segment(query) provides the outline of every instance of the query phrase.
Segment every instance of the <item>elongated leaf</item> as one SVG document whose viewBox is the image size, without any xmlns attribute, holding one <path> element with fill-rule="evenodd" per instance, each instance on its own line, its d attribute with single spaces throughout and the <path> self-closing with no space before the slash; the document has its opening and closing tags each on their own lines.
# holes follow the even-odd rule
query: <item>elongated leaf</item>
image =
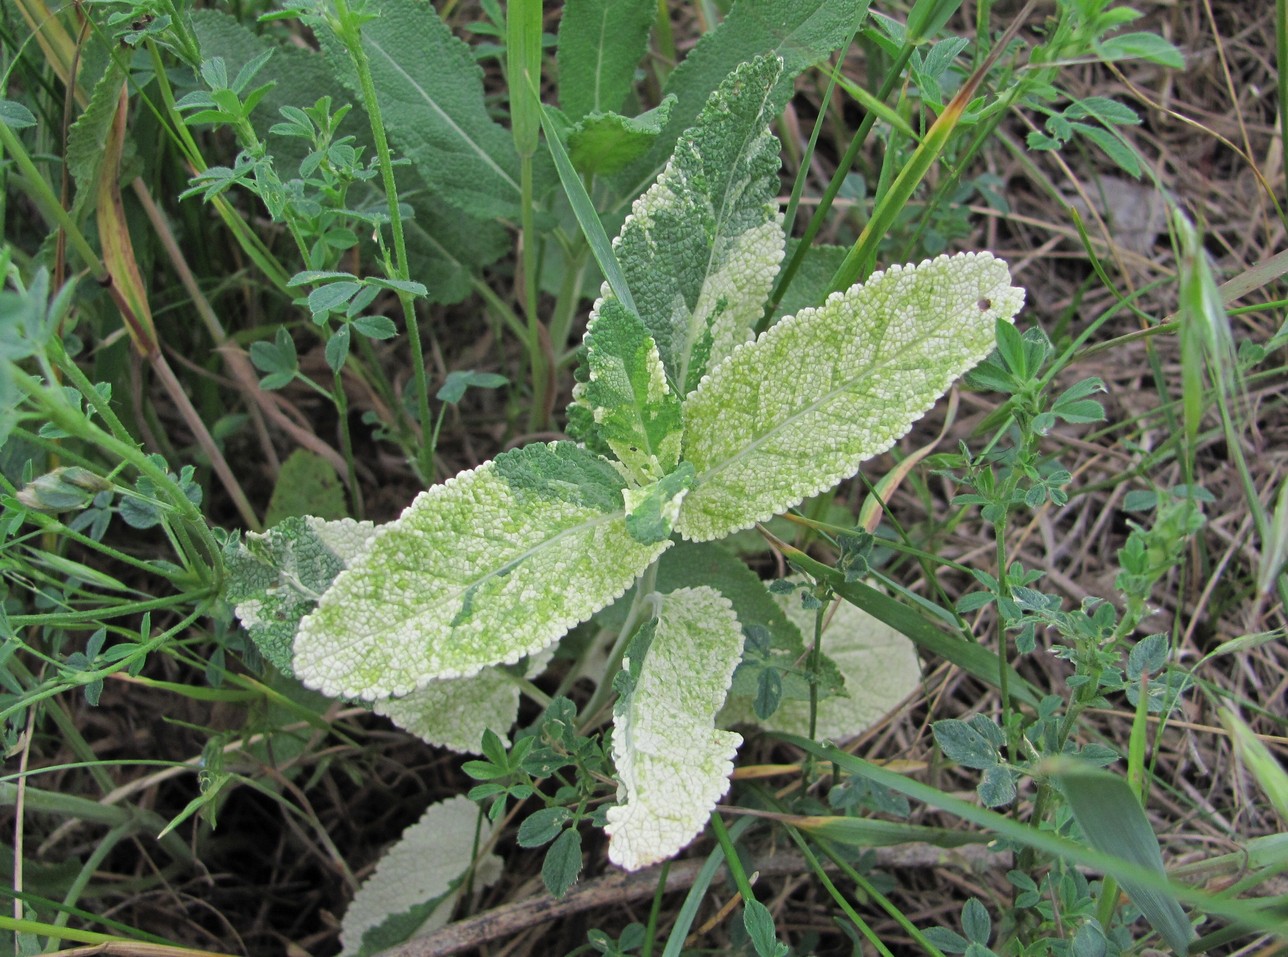
<svg viewBox="0 0 1288 957">
<path fill-rule="evenodd" d="M 619 806 L 607 810 L 610 860 L 631 871 L 674 855 L 701 830 L 715 804 L 728 788 L 734 754 L 742 739 L 738 734 L 714 729 L 714 717 L 723 702 L 741 652 L 743 636 L 730 602 L 713 589 L 704 586 L 676 590 L 660 600 L 651 641 L 632 644 L 628 666 L 635 682 L 616 707 L 613 752 L 619 780 Z"/>
<path fill-rule="evenodd" d="M 368 8 L 379 16 L 362 24 L 362 40 L 391 141 L 413 164 L 431 190 L 462 211 L 476 218 L 518 218 L 520 193 L 517 156 L 510 132 L 490 118 L 483 97 L 482 73 L 466 44 L 454 37 L 430 5 L 406 0 L 384 0 Z M 334 72 L 352 91 L 358 92 L 356 76 L 341 42 L 326 29 L 318 34 Z"/>
<path fill-rule="evenodd" d="M 608 445 L 637 481 L 644 483 L 656 481 L 674 469 L 679 461 L 683 426 L 679 399 L 669 385 L 656 344 L 638 317 L 615 299 L 604 300 L 597 314 L 592 319 L 585 337 L 588 380 L 574 388 L 574 400 L 589 407 L 600 440 Z"/>
<path fill-rule="evenodd" d="M 620 595 L 670 543 L 641 544 L 628 533 L 622 494 L 624 481 L 610 463 L 566 441 L 515 449 L 420 494 L 397 521 L 379 529 L 368 553 L 337 580 L 302 626 L 296 641 L 295 668 L 305 682 L 329 694 L 371 698 L 406 694 L 438 678 L 470 676 L 489 664 L 510 663 L 551 645 L 568 629 Z"/>
<path fill-rule="evenodd" d="M 476 830 L 481 844 L 486 842 L 492 827 L 485 821 L 479 824 L 479 808 L 461 795 L 430 806 L 420 820 L 405 830 L 401 838 L 380 861 L 371 877 L 361 886 L 345 913 L 341 929 L 342 957 L 355 957 L 378 952 L 444 925 L 451 916 L 461 878 L 473 862 Z M 487 887 L 502 875 L 501 859 L 490 853 L 478 862 L 474 877 L 475 887 Z"/>
<path fill-rule="evenodd" d="M 712 363 L 749 338 L 762 309 L 783 254 L 782 218 L 774 201 L 778 187 L 779 147 L 768 127 L 778 107 L 770 95 L 781 72 L 781 62 L 763 59 L 738 67 L 712 96 L 693 129 L 686 132 L 656 183 L 635 202 L 614 247 L 639 314 L 657 344 L 666 371 L 683 396 L 693 389 Z"/>
<path fill-rule="evenodd" d="M 636 69 L 646 50 L 648 34 L 656 8 L 652 0 L 568 0 L 564 5 L 559 29 L 557 54 L 560 108 L 571 119 L 576 120 L 589 113 L 619 110 L 630 91 Z"/>
<path fill-rule="evenodd" d="M 1023 303 L 1023 290 L 1010 286 L 1006 264 L 986 253 L 939 257 L 916 266 L 894 267 L 828 300 L 823 306 L 788 317 L 720 364 L 685 402 L 685 457 L 697 470 L 697 480 L 683 507 L 676 530 L 695 541 L 718 538 L 766 519 L 854 474 L 861 462 L 890 448 L 958 377 L 983 359 L 993 346 L 995 319 L 1011 319 Z"/>
<path fill-rule="evenodd" d="M 1098 851 L 1125 860 L 1165 881 L 1166 874 L 1158 841 L 1139 801 L 1125 780 L 1100 769 L 1065 759 L 1053 767 L 1074 816 L 1091 846 Z M 1135 905 L 1173 950 L 1184 957 L 1195 934 L 1177 899 L 1154 886 L 1137 881 L 1131 873 L 1120 873 L 1110 866 L 1106 872 L 1115 876 Z"/>
</svg>

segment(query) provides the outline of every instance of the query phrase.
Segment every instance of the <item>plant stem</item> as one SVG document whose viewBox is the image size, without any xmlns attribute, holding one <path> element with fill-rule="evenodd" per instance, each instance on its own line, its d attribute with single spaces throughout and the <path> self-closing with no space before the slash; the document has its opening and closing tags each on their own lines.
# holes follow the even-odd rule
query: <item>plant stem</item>
<svg viewBox="0 0 1288 957">
<path fill-rule="evenodd" d="M 393 169 L 393 160 L 369 63 L 361 41 L 361 20 L 350 8 L 347 0 L 335 0 L 337 18 L 331 21 L 331 26 L 345 47 L 356 70 L 364 106 L 369 118 L 389 213 L 394 252 L 393 277 L 405 282 L 410 278 L 405 239 Z M 412 295 L 399 289 L 397 293 L 403 311 L 410 345 L 418 424 L 423 435 L 430 422 L 428 382 L 421 333 Z M 422 481 L 431 481 L 433 474 L 433 451 L 422 441 L 412 461 Z"/>
</svg>

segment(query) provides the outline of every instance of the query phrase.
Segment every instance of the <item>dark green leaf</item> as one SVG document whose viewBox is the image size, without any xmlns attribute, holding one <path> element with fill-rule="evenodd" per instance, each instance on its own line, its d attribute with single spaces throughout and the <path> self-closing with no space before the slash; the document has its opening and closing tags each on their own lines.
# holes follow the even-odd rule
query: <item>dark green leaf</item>
<svg viewBox="0 0 1288 957">
<path fill-rule="evenodd" d="M 1127 59 L 1142 59 L 1165 67 L 1180 70 L 1185 68 L 1184 56 L 1177 47 L 1162 37 L 1152 33 L 1142 32 L 1133 32 L 1106 39 L 1096 44 L 1096 51 L 1104 60 L 1111 61 Z"/>
<path fill-rule="evenodd" d="M 557 54 L 559 105 L 570 118 L 576 120 L 590 113 L 619 110 L 631 89 L 636 68 L 646 51 L 648 33 L 657 9 L 652 0 L 566 0 L 559 27 Z"/>
<path fill-rule="evenodd" d="M 351 337 L 350 326 L 342 325 L 335 332 L 327 342 L 324 351 L 327 363 L 333 372 L 338 374 L 343 366 L 348 355 Z"/>
<path fill-rule="evenodd" d="M 987 945 L 991 937 L 992 930 L 991 919 L 986 908 L 977 898 L 970 898 L 963 907 L 961 917 L 961 924 L 965 937 L 972 942 Z"/>
<path fill-rule="evenodd" d="M 443 385 L 436 394 L 437 400 L 453 404 L 459 402 L 467 390 L 472 387 L 493 389 L 508 384 L 508 379 L 504 376 L 494 373 L 482 373 L 471 370 L 455 370 L 449 373 Z"/>
<path fill-rule="evenodd" d="M 542 866 L 542 880 L 547 889 L 555 898 L 561 898 L 576 880 L 582 867 L 581 843 L 580 833 L 574 826 L 564 831 L 555 841 L 547 853 Z"/>
<path fill-rule="evenodd" d="M 22 129 L 36 125 L 36 118 L 27 107 L 15 101 L 6 99 L 0 99 L 0 123 L 12 129 Z"/>
<path fill-rule="evenodd" d="M 932 723 L 932 732 L 941 751 L 950 759 L 965 767 L 977 769 L 986 769 L 1000 764 L 1000 756 L 996 747 L 977 730 L 966 722 L 958 719 L 945 719 Z"/>
<path fill-rule="evenodd" d="M 518 829 L 517 842 L 522 847 L 529 848 L 542 846 L 554 840 L 560 833 L 564 826 L 571 819 L 571 813 L 566 807 L 556 806 L 541 809 L 526 817 Z"/>
</svg>

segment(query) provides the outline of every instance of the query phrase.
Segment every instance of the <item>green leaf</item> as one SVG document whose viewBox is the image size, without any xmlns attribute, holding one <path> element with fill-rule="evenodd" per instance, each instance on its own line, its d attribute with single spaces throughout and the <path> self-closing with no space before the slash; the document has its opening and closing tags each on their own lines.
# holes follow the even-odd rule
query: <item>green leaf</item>
<svg viewBox="0 0 1288 957">
<path fill-rule="evenodd" d="M 310 515 L 325 520 L 338 520 L 347 516 L 344 492 L 334 467 L 321 456 L 303 449 L 296 449 L 283 463 L 265 515 L 265 524 L 274 527 L 289 517 Z"/>
<path fill-rule="evenodd" d="M 337 575 L 364 551 L 375 530 L 374 524 L 346 519 L 330 522 L 308 516 L 289 518 L 263 533 L 248 533 L 243 540 L 233 537 L 224 549 L 226 576 L 224 598 L 234 605 L 236 615 L 266 660 L 288 676 L 294 674 L 292 647 L 301 619 L 310 612 Z"/>
<path fill-rule="evenodd" d="M 582 865 L 581 840 L 579 831 L 574 827 L 569 827 L 552 844 L 544 859 L 542 867 L 542 879 L 548 891 L 556 898 L 561 898 L 578 878 Z"/>
<path fill-rule="evenodd" d="M 544 846 L 558 837 L 565 825 L 571 818 L 571 813 L 568 808 L 561 806 L 554 806 L 537 810 L 524 819 L 518 830 L 516 840 L 520 847 L 529 848 Z"/>
<path fill-rule="evenodd" d="M 668 95 L 657 107 L 633 118 L 610 112 L 591 113 L 579 120 L 568 135 L 568 152 L 573 165 L 583 174 L 611 174 L 617 172 L 647 153 L 666 125 L 675 102 L 674 96 Z"/>
<path fill-rule="evenodd" d="M 378 530 L 370 551 L 327 592 L 316 611 L 304 621 L 296 645 L 296 669 L 307 683 L 333 695 L 373 698 L 405 694 L 437 678 L 470 676 L 488 665 L 512 662 L 549 646 L 571 627 L 620 595 L 670 543 L 640 544 L 628 533 L 622 495 L 624 481 L 609 462 L 567 442 L 533 445 L 503 453 L 494 460 L 421 493 L 398 520 Z"/>
<path fill-rule="evenodd" d="M 0 99 L 0 122 L 11 129 L 17 130 L 35 126 L 37 121 L 33 113 L 25 106 L 17 101 L 6 99 Z"/>
<path fill-rule="evenodd" d="M 502 861 L 491 853 L 476 863 L 473 858 L 476 836 L 480 844 L 487 843 L 492 827 L 485 821 L 480 824 L 480 810 L 462 795 L 431 805 L 417 823 L 406 829 L 400 839 L 379 862 L 372 876 L 359 888 L 344 916 L 341 928 L 342 957 L 373 954 L 440 927 L 450 919 L 464 874 L 474 864 L 473 886 L 486 887 L 502 876 Z"/>
<path fill-rule="evenodd" d="M 829 54 L 846 44 L 861 26 L 867 14 L 868 0 L 739 0 L 720 24 L 707 32 L 668 79 L 665 92 L 677 94 L 678 104 L 670 124 L 634 181 L 651 180 L 679 133 L 692 125 L 707 97 L 737 65 L 761 56 L 782 58 L 784 69 L 777 83 L 773 99 L 782 104 L 790 95 L 794 78 L 807 68 L 827 58 Z"/>
<path fill-rule="evenodd" d="M 482 373 L 471 370 L 452 370 L 436 394 L 436 400 L 456 405 L 463 397 L 470 387 L 492 389 L 507 385 L 509 380 L 505 376 L 495 373 Z"/>
<path fill-rule="evenodd" d="M 982 360 L 993 347 L 995 319 L 1012 317 L 1023 303 L 1023 290 L 1009 285 L 1007 265 L 986 253 L 951 256 L 873 274 L 868 282 L 831 297 L 823 306 L 786 318 L 716 367 L 684 403 L 684 457 L 697 468 L 697 480 L 684 505 L 676 530 L 694 541 L 719 538 L 768 518 L 854 474 L 862 461 L 890 448 L 959 376 Z"/>
<path fill-rule="evenodd" d="M 714 718 L 724 700 L 742 648 L 743 635 L 729 601 L 712 588 L 682 588 L 658 599 L 654 631 L 642 662 L 629 658 L 624 664 L 635 677 L 631 692 L 617 701 L 612 750 L 619 780 L 618 805 L 607 811 L 610 860 L 630 871 L 674 855 L 700 832 L 717 800 L 726 792 L 734 754 L 742 739 L 738 734 L 714 729 Z M 633 645 L 628 654 L 640 654 Z"/>
<path fill-rule="evenodd" d="M 559 104 L 564 113 L 574 120 L 594 112 L 601 113 L 620 109 L 632 87 L 636 68 L 646 51 L 648 33 L 657 8 L 651 0 L 566 0 L 559 26 L 557 55 Z"/>
<path fill-rule="evenodd" d="M 362 24 L 362 46 L 366 53 L 391 142 L 415 167 L 430 190 L 473 218 L 518 218 L 520 197 L 517 154 L 509 131 L 491 119 L 484 100 L 481 70 L 467 45 L 455 37 L 431 6 L 411 0 L 385 0 L 369 9 L 380 14 Z M 326 57 L 338 77 L 355 93 L 359 92 L 356 76 L 342 43 L 328 29 L 318 32 Z"/>
<path fill-rule="evenodd" d="M 1180 70 L 1185 68 L 1184 56 L 1177 47 L 1162 37 L 1149 32 L 1134 32 L 1108 38 L 1095 44 L 1096 51 L 1103 60 L 1115 61 L 1127 59 L 1142 59 L 1165 67 Z"/>
<path fill-rule="evenodd" d="M 653 482 L 672 471 L 679 462 L 683 427 L 680 402 L 667 380 L 656 344 L 639 318 L 616 299 L 605 299 L 591 317 L 585 339 L 588 380 L 574 387 L 574 401 L 590 408 L 599 439 L 606 443 L 640 484 Z"/>
<path fill-rule="evenodd" d="M 777 940 L 773 918 L 766 906 L 755 899 L 744 901 L 743 921 L 745 929 L 759 957 L 781 957 L 788 952 L 788 948 Z"/>
<path fill-rule="evenodd" d="M 1053 770 L 1073 814 L 1091 847 L 1100 852 L 1116 857 L 1165 879 L 1166 873 L 1157 839 L 1141 804 L 1125 780 L 1115 775 L 1067 758 L 1056 763 Z M 1173 950 L 1184 957 L 1194 936 L 1190 923 L 1176 898 L 1111 869 L 1109 873 L 1116 878 L 1133 903 Z"/>
<path fill-rule="evenodd" d="M 932 732 L 939 747 L 946 757 L 965 767 L 982 770 L 997 766 L 1001 760 L 997 747 L 976 728 L 969 723 L 959 719 L 943 719 L 932 724 Z"/>
<path fill-rule="evenodd" d="M 749 338 L 763 308 L 783 254 L 782 217 L 777 208 L 779 145 L 768 128 L 780 105 L 770 95 L 781 72 L 780 61 L 763 59 L 738 67 L 714 93 L 691 130 L 685 132 L 658 181 L 636 200 L 614 247 L 641 319 L 655 340 L 668 375 L 683 396 L 693 389 L 711 364 Z"/>
</svg>

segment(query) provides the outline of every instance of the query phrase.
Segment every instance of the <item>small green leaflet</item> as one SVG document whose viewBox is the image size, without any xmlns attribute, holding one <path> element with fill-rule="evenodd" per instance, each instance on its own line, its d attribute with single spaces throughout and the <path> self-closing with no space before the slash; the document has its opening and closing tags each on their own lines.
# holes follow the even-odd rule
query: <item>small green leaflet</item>
<svg viewBox="0 0 1288 957">
<path fill-rule="evenodd" d="M 671 542 L 641 543 L 628 533 L 622 494 L 624 481 L 611 464 L 579 446 L 565 442 L 533 445 L 511 451 L 420 494 L 399 519 L 378 530 L 369 551 L 328 589 L 315 612 L 303 620 L 295 647 L 295 670 L 306 683 L 331 695 L 370 698 L 404 695 L 438 678 L 466 677 L 491 664 L 510 663 L 551 645 L 569 628 L 619 596 Z"/>
<path fill-rule="evenodd" d="M 668 383 L 656 344 L 639 318 L 616 299 L 601 300 L 599 310 L 592 315 L 585 338 L 588 380 L 574 388 L 574 402 L 589 407 L 600 440 L 608 446 L 641 485 L 655 481 L 672 471 L 679 462 L 682 427 L 680 402 Z"/>
<path fill-rule="evenodd" d="M 728 353 L 736 343 L 748 339 L 764 305 L 783 254 L 782 217 L 775 200 L 778 187 L 779 145 L 768 129 L 779 107 L 770 95 L 781 72 L 781 61 L 764 58 L 738 67 L 712 95 L 693 128 L 685 132 L 658 181 L 636 200 L 614 247 L 641 318 L 655 340 L 669 378 L 684 396 L 696 386 L 712 360 Z"/>
<path fill-rule="evenodd" d="M 634 678 L 631 690 L 616 705 L 612 751 L 619 779 L 618 806 L 607 811 L 610 860 L 630 871 L 674 855 L 700 832 L 717 800 L 728 790 L 733 758 L 742 740 L 740 734 L 714 729 L 714 718 L 726 695 L 742 649 L 743 636 L 731 603 L 716 590 L 704 586 L 680 589 L 658 599 L 655 626 L 642 663 L 631 660 L 625 664 Z"/>
<path fill-rule="evenodd" d="M 874 273 L 867 282 L 831 296 L 823 306 L 783 319 L 753 342 L 740 346 L 684 400 L 684 459 L 694 465 L 698 476 L 681 512 L 677 530 L 692 541 L 716 539 L 765 520 L 853 475 L 863 461 L 890 448 L 956 379 L 987 356 L 994 344 L 996 319 L 1012 320 L 1024 301 L 1023 289 L 1011 286 L 1007 264 L 986 253 L 967 253 Z"/>
</svg>

